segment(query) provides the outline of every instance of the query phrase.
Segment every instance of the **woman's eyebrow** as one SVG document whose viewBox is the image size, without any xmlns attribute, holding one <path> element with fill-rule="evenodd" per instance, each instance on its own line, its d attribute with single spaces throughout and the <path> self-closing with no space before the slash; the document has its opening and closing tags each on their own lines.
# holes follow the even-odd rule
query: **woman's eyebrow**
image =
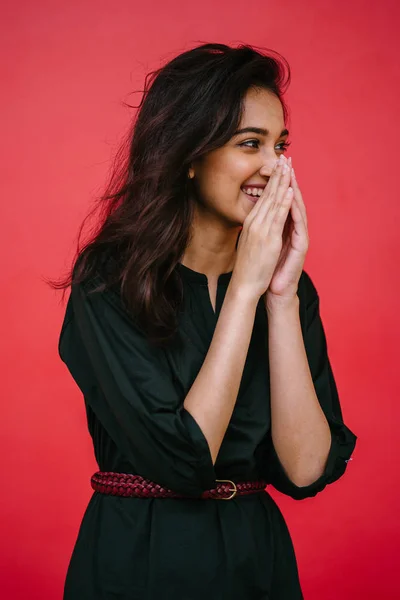
<svg viewBox="0 0 400 600">
<path fill-rule="evenodd" d="M 233 135 L 236 136 L 243 133 L 255 133 L 261 135 L 268 136 L 270 132 L 267 129 L 255 127 L 246 127 L 236 131 Z M 289 131 L 287 129 L 283 129 L 279 137 L 286 136 L 284 135 L 289 135 Z"/>
</svg>

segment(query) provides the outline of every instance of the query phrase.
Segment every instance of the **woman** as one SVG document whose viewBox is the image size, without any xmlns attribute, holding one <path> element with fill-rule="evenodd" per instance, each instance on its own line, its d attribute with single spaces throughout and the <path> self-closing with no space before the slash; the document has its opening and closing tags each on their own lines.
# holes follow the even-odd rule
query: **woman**
<svg viewBox="0 0 400 600">
<path fill-rule="evenodd" d="M 220 44 L 204 44 L 177 57 L 152 75 L 130 136 L 128 158 L 116 169 L 101 203 L 105 211 L 98 231 L 78 254 L 68 283 L 73 283 L 59 340 L 59 353 L 84 396 L 88 422 L 99 470 L 91 479 L 94 492 L 87 507 L 73 551 L 65 583 L 64 599 L 189 600 L 293 600 L 303 598 L 292 540 L 281 512 L 266 489 L 267 483 L 297 500 L 313 496 L 343 475 L 358 438 L 344 423 L 319 310 L 319 297 L 310 276 L 302 269 L 308 248 L 307 214 L 290 161 L 282 157 L 288 146 L 287 110 L 282 99 L 288 64 L 245 45 L 234 48 Z"/>
</svg>

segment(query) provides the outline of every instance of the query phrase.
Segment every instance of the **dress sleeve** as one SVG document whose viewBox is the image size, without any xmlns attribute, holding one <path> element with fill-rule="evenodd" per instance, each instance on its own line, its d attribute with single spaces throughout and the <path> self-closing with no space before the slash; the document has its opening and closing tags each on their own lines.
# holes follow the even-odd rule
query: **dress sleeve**
<svg viewBox="0 0 400 600">
<path fill-rule="evenodd" d="M 151 347 L 142 333 L 123 306 L 120 297 L 112 291 L 88 293 L 90 286 L 83 284 L 72 285 L 69 301 L 68 322 L 63 333 L 64 339 L 59 346 L 60 355 L 91 407 L 123 454 L 135 466 L 137 473 L 179 493 L 196 497 L 206 490 L 216 486 L 216 476 L 207 440 L 196 421 L 183 405 L 184 397 L 176 387 L 163 350 Z"/>
<path fill-rule="evenodd" d="M 318 293 L 309 275 L 303 270 L 299 283 L 298 293 L 300 300 L 300 316 L 305 347 L 309 365 L 316 393 L 331 430 L 331 445 L 324 471 L 320 477 L 310 485 L 300 487 L 294 484 L 287 476 L 277 455 L 270 435 L 267 454 L 268 474 L 269 480 L 275 488 L 297 500 L 314 496 L 328 485 L 339 479 L 345 471 L 356 444 L 357 436 L 344 424 L 337 389 L 328 354 L 326 337 L 320 314 L 320 305 Z"/>
</svg>

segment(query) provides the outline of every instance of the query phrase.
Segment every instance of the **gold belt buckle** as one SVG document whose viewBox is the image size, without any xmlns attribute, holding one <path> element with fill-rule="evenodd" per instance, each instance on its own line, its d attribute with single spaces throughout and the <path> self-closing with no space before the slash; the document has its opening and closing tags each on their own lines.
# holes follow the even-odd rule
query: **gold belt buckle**
<svg viewBox="0 0 400 600">
<path fill-rule="evenodd" d="M 229 500 L 233 498 L 236 495 L 237 491 L 237 487 L 235 483 L 233 481 L 229 480 L 222 480 L 216 479 L 217 482 L 226 482 L 231 483 L 234 487 L 234 489 L 229 491 L 233 491 L 232 495 L 227 498 L 216 498 L 214 499 L 221 500 Z"/>
</svg>

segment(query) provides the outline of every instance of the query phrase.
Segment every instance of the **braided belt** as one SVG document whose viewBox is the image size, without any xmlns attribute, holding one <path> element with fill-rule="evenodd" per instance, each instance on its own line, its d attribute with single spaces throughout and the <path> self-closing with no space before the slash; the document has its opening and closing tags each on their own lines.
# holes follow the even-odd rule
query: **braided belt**
<svg viewBox="0 0 400 600">
<path fill-rule="evenodd" d="M 152 497 L 163 498 L 212 499 L 221 500 L 229 500 L 238 495 L 246 495 L 258 492 L 264 491 L 268 483 L 264 480 L 233 483 L 231 480 L 216 480 L 218 483 L 217 487 L 203 492 L 199 498 L 182 495 L 138 475 L 113 472 L 104 472 L 98 471 L 91 476 L 91 486 L 94 490 L 103 494 L 126 497 L 135 497 L 148 498 Z M 227 497 L 221 497 L 220 494 L 232 493 Z M 229 487 L 229 484 L 233 485 L 233 489 Z"/>
</svg>

